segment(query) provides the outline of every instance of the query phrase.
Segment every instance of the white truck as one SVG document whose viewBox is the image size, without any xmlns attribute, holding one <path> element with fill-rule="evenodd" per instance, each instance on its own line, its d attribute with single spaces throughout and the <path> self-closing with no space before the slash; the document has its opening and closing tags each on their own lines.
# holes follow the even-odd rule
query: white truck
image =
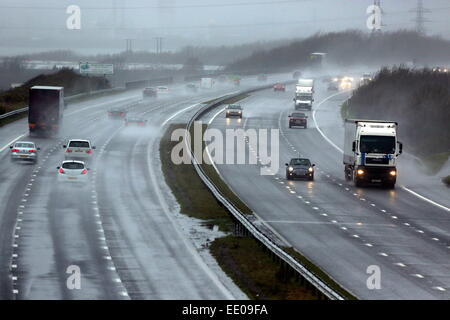
<svg viewBox="0 0 450 320">
<path fill-rule="evenodd" d="M 201 87 L 203 89 L 211 89 L 213 87 L 214 81 L 212 78 L 201 78 L 200 88 Z"/>
<path fill-rule="evenodd" d="M 303 109 L 311 110 L 314 99 L 313 94 L 314 96 L 314 80 L 312 79 L 299 79 L 297 84 L 296 85 L 295 96 L 293 100 L 294 100 L 295 108 L 296 110 Z"/>
<path fill-rule="evenodd" d="M 380 184 L 388 188 L 394 188 L 397 177 L 397 158 L 402 153 L 403 145 L 397 139 L 397 129 L 398 125 L 396 122 L 368 120 L 359 120 L 347 119 L 345 122 L 345 127 L 344 150 L 343 161 L 345 168 L 345 176 L 347 181 L 353 180 L 357 187 L 373 183 Z"/>
</svg>

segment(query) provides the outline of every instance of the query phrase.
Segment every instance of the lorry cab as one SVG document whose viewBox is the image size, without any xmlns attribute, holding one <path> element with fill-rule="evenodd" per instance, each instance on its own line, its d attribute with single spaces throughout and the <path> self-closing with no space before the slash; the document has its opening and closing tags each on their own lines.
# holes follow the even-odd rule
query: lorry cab
<svg viewBox="0 0 450 320">
<path fill-rule="evenodd" d="M 385 121 L 355 120 L 346 120 L 345 127 L 344 155 L 345 175 L 347 180 L 353 180 L 356 186 L 361 186 L 367 184 L 381 184 L 390 188 L 394 188 L 397 177 L 397 158 L 402 152 L 403 146 L 397 139 L 397 123 Z"/>
</svg>

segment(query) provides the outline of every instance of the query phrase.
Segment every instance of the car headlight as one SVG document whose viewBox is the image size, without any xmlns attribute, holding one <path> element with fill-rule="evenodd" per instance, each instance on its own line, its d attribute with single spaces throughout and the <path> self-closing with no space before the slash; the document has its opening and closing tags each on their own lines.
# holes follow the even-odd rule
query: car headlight
<svg viewBox="0 0 450 320">
<path fill-rule="evenodd" d="M 360 169 L 357 170 L 357 175 L 363 175 L 365 173 L 364 170 Z"/>
<path fill-rule="evenodd" d="M 288 169 L 290 173 L 291 172 L 294 170 L 293 167 L 289 167 Z"/>
<path fill-rule="evenodd" d="M 396 170 L 392 170 L 388 173 L 392 176 L 396 176 L 397 174 Z"/>
<path fill-rule="evenodd" d="M 314 170 L 311 166 L 308 170 L 308 171 L 312 173 Z"/>
</svg>

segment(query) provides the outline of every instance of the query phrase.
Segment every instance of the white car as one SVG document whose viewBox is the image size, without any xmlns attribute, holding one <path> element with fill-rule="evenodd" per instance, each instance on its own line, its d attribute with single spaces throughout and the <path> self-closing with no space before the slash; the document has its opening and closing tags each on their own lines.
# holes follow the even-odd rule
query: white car
<svg viewBox="0 0 450 320">
<path fill-rule="evenodd" d="M 37 162 L 38 156 L 38 152 L 41 148 L 37 148 L 34 142 L 24 141 L 18 141 L 14 143 L 14 144 L 10 146 L 11 152 L 11 158 L 13 161 L 20 160 L 31 161 L 35 163 Z"/>
<path fill-rule="evenodd" d="M 63 148 L 67 150 L 65 150 L 65 159 L 81 159 L 86 160 L 91 159 L 93 155 L 93 150 L 97 148 L 96 147 L 91 145 L 91 143 L 89 140 L 74 139 L 70 140 L 69 140 L 68 144 L 63 146 Z"/>
<path fill-rule="evenodd" d="M 157 89 L 157 93 L 160 94 L 168 94 L 170 92 L 168 87 L 164 86 L 158 86 Z"/>
<path fill-rule="evenodd" d="M 57 166 L 58 174 L 58 181 L 65 182 L 65 181 L 70 182 L 80 182 L 84 183 L 88 181 L 88 173 L 89 169 L 88 169 L 83 161 L 67 160 L 62 162 L 61 166 Z"/>
</svg>

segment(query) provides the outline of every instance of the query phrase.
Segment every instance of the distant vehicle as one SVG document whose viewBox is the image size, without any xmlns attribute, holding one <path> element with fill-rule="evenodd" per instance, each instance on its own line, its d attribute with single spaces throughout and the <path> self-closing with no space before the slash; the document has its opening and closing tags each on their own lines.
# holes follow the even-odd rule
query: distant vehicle
<svg viewBox="0 0 450 320">
<path fill-rule="evenodd" d="M 92 158 L 93 154 L 93 150 L 97 148 L 96 147 L 91 145 L 91 143 L 89 140 L 73 139 L 69 140 L 68 144 L 63 146 L 63 148 L 67 150 L 65 150 L 65 159 L 88 159 Z"/>
<path fill-rule="evenodd" d="M 302 75 L 302 72 L 297 70 L 295 71 L 294 71 L 292 76 L 294 80 L 295 79 L 299 79 Z"/>
<path fill-rule="evenodd" d="M 127 114 L 127 110 L 124 108 L 122 107 L 118 107 L 120 108 L 112 108 L 108 110 L 108 117 L 112 119 L 117 119 L 117 118 L 121 119 L 125 117 Z"/>
<path fill-rule="evenodd" d="M 157 97 L 157 89 L 153 87 L 148 87 L 143 90 L 143 98 L 153 98 Z"/>
<path fill-rule="evenodd" d="M 448 73 L 450 69 L 446 67 L 435 67 L 431 70 L 434 72 L 444 73 Z"/>
<path fill-rule="evenodd" d="M 126 117 L 125 122 L 125 126 L 133 126 L 131 125 L 140 126 L 146 126 L 147 124 L 147 119 L 143 118 L 144 117 L 134 116 L 128 116 L 130 117 Z"/>
<path fill-rule="evenodd" d="M 202 89 L 211 89 L 213 87 L 214 83 L 214 82 L 213 78 L 207 77 L 203 78 L 201 78 L 201 80 L 200 85 Z"/>
<path fill-rule="evenodd" d="M 62 162 L 61 166 L 57 166 L 58 174 L 58 181 L 66 182 L 82 182 L 84 183 L 88 181 L 88 173 L 89 169 L 88 169 L 83 161 L 67 160 Z"/>
<path fill-rule="evenodd" d="M 327 88 L 328 91 L 339 91 L 339 84 L 338 80 L 334 81 L 335 80 L 331 81 L 330 81 Z"/>
<path fill-rule="evenodd" d="M 198 91 L 198 87 L 197 85 L 193 83 L 188 83 L 190 84 L 186 84 L 186 90 L 193 92 L 197 92 Z"/>
<path fill-rule="evenodd" d="M 239 87 L 240 85 L 240 79 L 234 79 L 233 82 L 234 86 Z"/>
<path fill-rule="evenodd" d="M 308 181 L 313 181 L 314 179 L 314 170 L 315 164 L 311 164 L 311 160 L 304 158 L 294 158 L 290 160 L 289 165 L 287 162 L 286 165 L 286 179 L 288 180 L 292 180 L 296 178 L 302 178 L 310 180 Z"/>
<path fill-rule="evenodd" d="M 267 75 L 265 74 L 260 74 L 257 76 L 257 80 L 260 81 L 267 81 Z"/>
<path fill-rule="evenodd" d="M 274 91 L 284 91 L 282 92 L 286 91 L 286 89 L 285 85 L 281 83 L 278 83 L 274 85 L 273 88 Z"/>
<path fill-rule="evenodd" d="M 354 79 L 355 78 L 346 76 L 342 78 L 340 78 L 339 83 L 339 89 L 342 90 L 348 90 L 353 88 L 353 83 Z"/>
<path fill-rule="evenodd" d="M 394 188 L 397 177 L 397 158 L 402 153 L 403 145 L 397 139 L 397 123 L 388 121 L 356 120 L 349 119 L 345 121 L 345 129 L 344 152 L 343 162 L 345 167 L 345 177 L 347 181 L 353 181 L 358 188 L 369 183 L 377 183 L 389 188 Z"/>
<path fill-rule="evenodd" d="M 64 102 L 64 87 L 40 86 L 32 86 L 29 91 L 29 98 L 28 123 L 30 135 L 37 134 L 48 134 L 52 135 L 58 133 L 60 128 L 61 122 L 63 118 L 63 112 L 65 107 Z"/>
<path fill-rule="evenodd" d="M 221 75 L 217 77 L 217 81 L 221 83 L 222 83 L 226 82 L 228 78 L 227 77 L 226 75 Z"/>
<path fill-rule="evenodd" d="M 168 87 L 166 86 L 158 86 L 157 89 L 157 94 L 168 94 L 170 91 Z"/>
<path fill-rule="evenodd" d="M 34 163 L 36 163 L 38 159 L 38 152 L 41 148 L 37 148 L 34 142 L 24 141 L 18 141 L 14 143 L 14 144 L 10 146 L 11 152 L 11 160 L 14 161 L 19 160 L 30 161 Z"/>
<path fill-rule="evenodd" d="M 364 73 L 361 78 L 360 81 L 360 86 L 366 85 L 370 83 L 373 79 L 370 73 Z"/>
<path fill-rule="evenodd" d="M 242 115 L 243 111 L 242 107 L 239 105 L 233 104 L 231 104 L 226 107 L 226 118 L 233 117 L 238 117 L 242 119 Z"/>
<path fill-rule="evenodd" d="M 290 115 L 289 116 L 289 128 L 295 127 L 296 126 L 300 126 L 304 128 L 305 130 L 307 127 L 307 119 L 308 117 L 303 113 L 295 112 Z"/>
<path fill-rule="evenodd" d="M 314 92 L 314 79 L 299 79 L 296 85 L 295 94 L 293 101 L 294 101 L 294 105 L 296 110 L 306 109 L 307 110 L 311 110 L 313 105 L 314 97 L 313 98 Z"/>
</svg>

